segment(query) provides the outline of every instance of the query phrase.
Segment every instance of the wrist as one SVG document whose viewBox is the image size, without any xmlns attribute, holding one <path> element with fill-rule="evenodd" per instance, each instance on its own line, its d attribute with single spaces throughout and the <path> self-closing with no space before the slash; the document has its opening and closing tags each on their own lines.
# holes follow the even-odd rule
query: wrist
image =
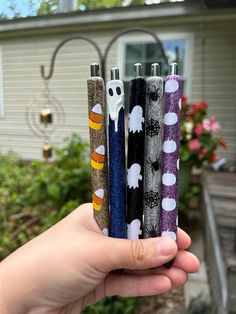
<svg viewBox="0 0 236 314">
<path fill-rule="evenodd" d="M 8 258 L 0 263 L 0 314 L 25 314 L 29 313 L 27 306 L 23 303 L 26 299 L 24 296 L 24 291 L 25 289 L 23 281 L 19 282 L 19 278 L 14 273 L 14 267 L 12 270 L 11 264 L 11 260 L 8 264 Z"/>
</svg>

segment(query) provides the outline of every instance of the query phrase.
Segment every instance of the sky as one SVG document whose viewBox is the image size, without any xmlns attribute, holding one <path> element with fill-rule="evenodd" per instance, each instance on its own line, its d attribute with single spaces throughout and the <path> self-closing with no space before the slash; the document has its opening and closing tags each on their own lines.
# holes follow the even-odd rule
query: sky
<svg viewBox="0 0 236 314">
<path fill-rule="evenodd" d="M 10 19 L 17 15 L 21 17 L 34 16 L 37 14 L 37 11 L 39 7 L 41 0 L 0 0 L 0 15 L 1 15 Z"/>
</svg>

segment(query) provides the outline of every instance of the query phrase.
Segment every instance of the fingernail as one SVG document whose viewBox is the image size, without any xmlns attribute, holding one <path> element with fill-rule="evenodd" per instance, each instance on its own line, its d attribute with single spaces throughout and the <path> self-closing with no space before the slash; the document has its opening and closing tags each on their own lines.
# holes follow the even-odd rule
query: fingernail
<svg viewBox="0 0 236 314">
<path fill-rule="evenodd" d="M 173 255 L 174 252 L 176 248 L 176 246 L 175 242 L 171 239 L 167 237 L 160 237 L 158 240 L 157 244 L 157 248 L 159 255 L 166 256 Z"/>
</svg>

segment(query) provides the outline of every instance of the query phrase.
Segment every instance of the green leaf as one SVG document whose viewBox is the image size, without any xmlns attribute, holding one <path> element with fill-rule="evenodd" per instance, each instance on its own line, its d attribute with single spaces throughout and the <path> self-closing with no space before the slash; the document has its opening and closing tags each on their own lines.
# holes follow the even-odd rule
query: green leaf
<svg viewBox="0 0 236 314">
<path fill-rule="evenodd" d="M 55 199 L 59 199 L 60 197 L 60 189 L 59 185 L 55 183 L 52 183 L 48 185 L 47 189 L 49 196 L 50 196 Z"/>
</svg>

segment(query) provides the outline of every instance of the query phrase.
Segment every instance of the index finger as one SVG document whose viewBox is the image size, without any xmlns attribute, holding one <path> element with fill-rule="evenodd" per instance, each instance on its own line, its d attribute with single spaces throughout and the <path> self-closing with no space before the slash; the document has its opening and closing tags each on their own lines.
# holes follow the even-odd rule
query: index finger
<svg viewBox="0 0 236 314">
<path fill-rule="evenodd" d="M 183 250 L 185 250 L 189 248 L 191 244 L 191 239 L 189 235 L 184 231 L 180 228 L 178 228 L 177 233 L 177 243 L 178 249 Z"/>
</svg>

